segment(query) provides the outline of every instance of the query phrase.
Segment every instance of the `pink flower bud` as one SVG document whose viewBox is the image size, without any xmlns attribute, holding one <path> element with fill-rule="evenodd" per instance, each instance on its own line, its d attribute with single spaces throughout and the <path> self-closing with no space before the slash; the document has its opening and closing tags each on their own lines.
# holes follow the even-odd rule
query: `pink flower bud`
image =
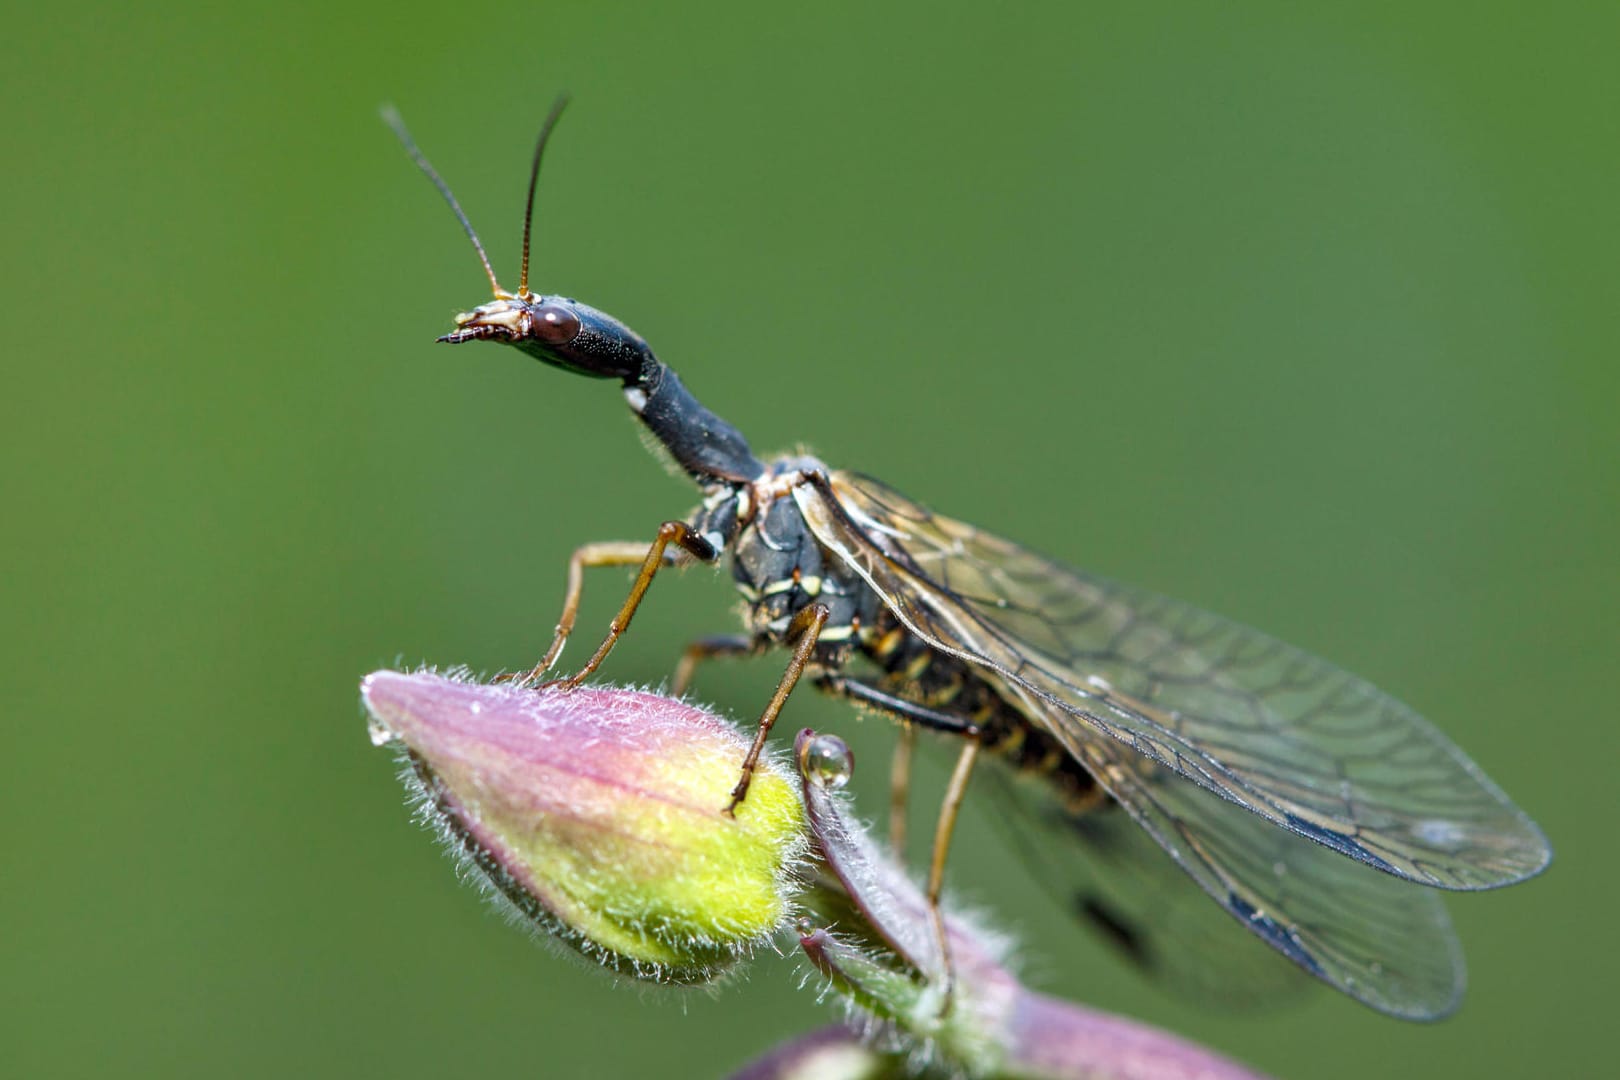
<svg viewBox="0 0 1620 1080">
<path fill-rule="evenodd" d="M 763 761 L 735 818 L 724 813 L 748 743 L 734 727 L 708 712 L 668 698 L 622 689 L 531 690 L 509 685 L 486 685 L 430 674 L 381 671 L 361 683 L 375 741 L 401 743 L 426 812 L 447 840 L 521 916 L 607 968 L 638 978 L 686 984 L 710 980 L 769 937 L 787 916 L 806 827 L 796 783 L 776 764 Z"/>
</svg>

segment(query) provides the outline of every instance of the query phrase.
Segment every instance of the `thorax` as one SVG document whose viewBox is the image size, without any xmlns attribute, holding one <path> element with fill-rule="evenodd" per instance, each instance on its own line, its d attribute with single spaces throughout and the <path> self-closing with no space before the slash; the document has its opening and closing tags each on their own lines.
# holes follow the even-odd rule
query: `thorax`
<svg viewBox="0 0 1620 1080">
<path fill-rule="evenodd" d="M 809 471 L 826 469 L 818 460 L 803 457 L 779 459 L 756 482 L 713 490 L 690 523 L 718 547 L 730 550 L 733 581 L 747 602 L 746 622 L 753 636 L 780 645 L 794 616 L 814 602 L 826 603 L 830 613 L 819 639 L 816 664 L 838 670 L 858 654 L 877 668 L 876 683 L 887 692 L 935 710 L 962 717 L 979 726 L 985 748 L 1019 771 L 1042 773 L 1068 798 L 1091 792 L 1091 781 L 1052 736 L 1031 722 L 977 666 L 938 649 L 908 630 L 866 581 L 816 537 L 792 493 Z"/>
<path fill-rule="evenodd" d="M 729 550 L 734 583 L 749 605 L 746 620 L 754 636 L 781 643 L 794 616 L 814 602 L 826 603 L 830 614 L 821 634 L 818 661 L 838 667 L 864 641 L 870 640 L 884 610 L 881 600 L 853 570 L 825 548 L 812 531 L 792 494 L 806 472 L 826 468 L 813 458 L 785 458 L 773 463 L 763 476 L 750 483 L 713 491 L 694 515 L 692 525 L 712 543 Z"/>
</svg>

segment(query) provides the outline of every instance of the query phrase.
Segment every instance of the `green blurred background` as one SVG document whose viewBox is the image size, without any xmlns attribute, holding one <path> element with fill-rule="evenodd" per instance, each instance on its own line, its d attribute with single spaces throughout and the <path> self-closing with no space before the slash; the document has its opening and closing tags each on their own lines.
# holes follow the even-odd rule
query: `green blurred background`
<svg viewBox="0 0 1620 1080">
<path fill-rule="evenodd" d="M 643 453 L 618 393 L 488 347 L 435 347 L 453 312 L 487 299 L 486 283 L 451 217 L 376 117 L 395 101 L 478 224 L 505 279 L 514 279 L 524 166 L 538 120 L 560 87 L 577 95 L 550 153 L 537 225 L 536 282 L 620 314 L 763 451 L 805 442 L 831 462 L 875 473 L 924 501 L 1095 569 L 1222 611 L 1335 659 L 1405 697 L 1453 734 L 1546 828 L 1559 854 L 1543 880 L 1452 904 L 1473 977 L 1462 1013 L 1439 1026 L 1404 1026 L 1325 991 L 1284 1013 L 1233 1019 L 1169 1001 L 1072 928 L 976 818 L 965 826 L 952 883 L 1030 941 L 1032 982 L 1171 1027 L 1285 1077 L 1585 1075 L 1606 1039 L 1613 961 L 1617 560 L 1617 99 L 1614 5 L 1148 3 L 992 10 L 980 5 L 667 6 L 605 3 L 454 8 L 402 2 L 171 7 L 160 17 L 113 5 L 9 7 L 4 68 L 3 471 L 5 754 L 0 1040 L 7 1075 L 716 1075 L 825 1018 L 791 960 L 767 957 L 718 995 L 638 993 L 535 948 L 480 905 L 404 811 L 389 760 L 365 740 L 356 681 L 374 667 L 425 662 L 501 670 L 533 662 L 556 615 L 567 552 L 582 540 L 644 537 L 694 497 Z M 732 629 L 730 587 L 700 571 L 663 582 L 605 675 L 656 683 L 689 636 Z M 876 815 L 889 729 L 803 695 L 786 720 L 849 733 L 862 755 L 866 811 Z M 698 692 L 752 716 L 779 664 L 709 670 Z M 586 594 L 592 634 L 623 594 L 605 571 Z"/>
</svg>

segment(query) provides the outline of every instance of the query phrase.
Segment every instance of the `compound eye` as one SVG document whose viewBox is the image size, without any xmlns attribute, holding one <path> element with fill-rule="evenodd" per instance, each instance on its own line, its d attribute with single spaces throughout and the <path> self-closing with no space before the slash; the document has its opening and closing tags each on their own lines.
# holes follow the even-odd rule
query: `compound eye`
<svg viewBox="0 0 1620 1080">
<path fill-rule="evenodd" d="M 558 346 L 569 344 L 577 337 L 581 329 L 580 320 L 571 311 L 561 307 L 543 306 L 533 310 L 531 317 L 531 335 L 541 342 L 549 345 Z"/>
</svg>

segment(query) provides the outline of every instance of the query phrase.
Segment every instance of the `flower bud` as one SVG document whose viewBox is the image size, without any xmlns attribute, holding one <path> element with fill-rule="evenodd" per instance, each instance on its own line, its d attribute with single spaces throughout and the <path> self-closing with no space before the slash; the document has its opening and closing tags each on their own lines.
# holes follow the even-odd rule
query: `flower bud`
<svg viewBox="0 0 1620 1080">
<path fill-rule="evenodd" d="M 361 683 L 375 742 L 399 742 L 412 768 L 407 778 L 446 840 L 523 917 L 608 969 L 638 978 L 677 983 L 707 982 L 769 937 L 786 919 L 806 825 L 796 785 L 780 767 L 763 759 L 734 818 L 725 811 L 748 745 L 736 728 L 705 711 L 662 696 L 613 688 L 531 690 L 513 685 L 482 685 L 432 674 L 380 671 Z"/>
</svg>

